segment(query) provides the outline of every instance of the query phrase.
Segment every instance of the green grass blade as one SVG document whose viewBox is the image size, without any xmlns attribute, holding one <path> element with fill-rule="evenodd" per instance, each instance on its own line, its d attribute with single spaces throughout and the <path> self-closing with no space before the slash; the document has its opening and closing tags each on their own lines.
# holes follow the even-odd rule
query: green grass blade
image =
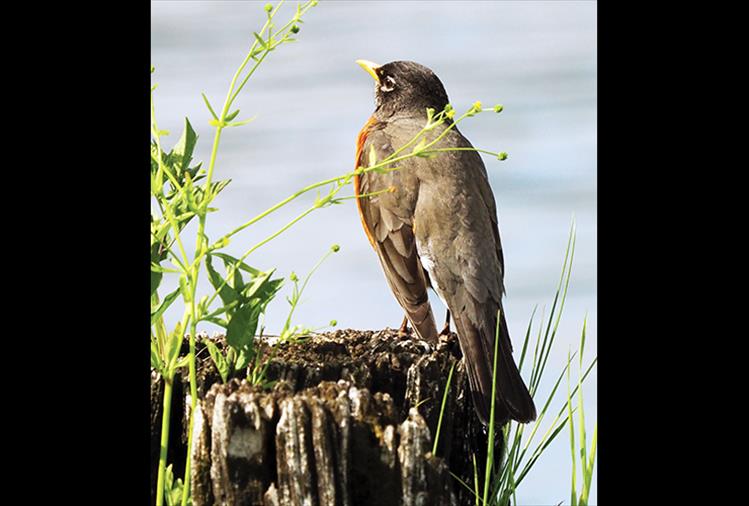
<svg viewBox="0 0 749 506">
<path fill-rule="evenodd" d="M 549 344 L 545 351 L 540 367 L 540 372 L 537 378 L 537 384 L 540 383 L 540 379 L 546 366 L 552 345 L 556 335 L 563 311 L 568 291 L 569 284 L 571 276 L 576 240 L 576 233 L 574 219 L 570 231 L 570 237 L 568 244 L 569 263 L 567 266 L 566 277 L 563 272 L 564 279 L 564 288 L 559 306 L 559 310 L 556 314 L 556 318 L 552 332 Z M 556 311 L 554 307 L 550 319 L 550 323 Z"/>
<path fill-rule="evenodd" d="M 475 483 L 475 490 L 473 489 L 467 484 L 458 476 L 454 472 L 448 471 L 453 478 L 462 486 L 472 494 L 476 499 L 476 505 L 480 506 L 481 502 L 481 498 L 478 494 L 478 482 Z M 474 473 L 476 477 L 476 480 L 478 480 L 476 468 L 474 467 Z M 474 465 L 475 467 L 475 455 L 474 457 Z"/>
<path fill-rule="evenodd" d="M 582 377 L 579 372 L 577 393 L 578 397 L 579 417 L 580 432 L 579 433 L 580 440 L 579 457 L 581 461 L 581 469 L 584 477 L 586 466 L 586 461 L 587 455 L 584 410 L 582 384 Z M 584 348 L 586 332 L 587 314 L 583 324 L 580 349 L 580 371 L 582 371 L 583 364 L 582 359 L 582 352 Z"/>
<path fill-rule="evenodd" d="M 474 474 L 474 483 L 476 503 L 476 506 L 479 506 L 479 499 L 480 501 L 479 492 L 478 469 L 476 460 L 475 453 L 472 453 L 473 466 Z"/>
<path fill-rule="evenodd" d="M 591 443 L 591 449 L 589 459 L 584 472 L 584 485 L 583 490 L 581 493 L 581 501 L 583 501 L 587 504 L 591 484 L 595 461 L 597 442 L 597 421 L 594 425 L 594 431 Z"/>
<path fill-rule="evenodd" d="M 487 451 L 483 497 L 484 504 L 488 500 L 491 477 L 494 455 L 495 418 L 496 388 L 496 378 L 499 338 L 499 331 L 501 319 L 501 310 L 498 310 L 496 323 L 493 361 L 492 382 L 492 394 L 490 418 L 488 430 L 489 430 L 487 445 Z"/>
<path fill-rule="evenodd" d="M 518 370 L 521 371 L 523 366 L 529 341 L 530 341 L 530 335 L 534 316 L 538 306 L 536 305 L 533 309 L 528 325 L 524 340 L 520 358 L 518 365 Z"/>
<path fill-rule="evenodd" d="M 568 418 L 570 426 L 570 445 L 572 457 L 571 493 L 571 506 L 577 506 L 576 489 L 576 462 L 574 428 L 574 422 L 572 408 L 572 395 L 570 392 L 570 371 L 568 367 L 567 374 L 567 399 Z M 570 360 L 570 356 L 568 351 L 568 363 Z"/>
<path fill-rule="evenodd" d="M 441 428 L 444 412 L 448 395 L 450 389 L 451 381 L 455 365 L 458 361 L 454 361 L 450 369 L 448 376 L 447 382 L 443 396 L 438 423 L 436 431 L 435 436 L 432 452 L 432 454 L 436 456 L 436 454 Z"/>
</svg>

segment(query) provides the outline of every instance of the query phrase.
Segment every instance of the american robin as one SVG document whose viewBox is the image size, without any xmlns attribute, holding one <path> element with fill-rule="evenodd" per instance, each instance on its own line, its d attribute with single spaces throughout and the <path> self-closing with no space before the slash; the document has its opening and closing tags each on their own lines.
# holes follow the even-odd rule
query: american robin
<svg viewBox="0 0 749 506">
<path fill-rule="evenodd" d="M 412 157 L 397 163 L 398 171 L 364 173 L 354 179 L 355 194 L 365 196 L 356 199 L 364 230 L 380 261 L 390 288 L 416 333 L 422 339 L 435 344 L 439 336 L 427 291 L 431 287 L 448 308 L 445 332 L 449 332 L 449 317 L 454 320 L 477 415 L 484 424 L 488 423 L 491 404 L 493 357 L 498 310 L 500 321 L 497 370 L 495 423 L 502 424 L 511 419 L 524 423 L 536 419 L 535 406 L 514 362 L 510 338 L 502 306 L 504 265 L 495 201 L 481 157 L 474 150 L 445 151 L 434 157 Z M 382 65 L 363 60 L 356 61 L 375 79 L 375 110 L 358 135 L 356 159 L 357 167 L 366 167 L 372 146 L 378 160 L 383 160 L 419 133 L 426 124 L 428 107 L 441 112 L 449 102 L 442 82 L 429 68 L 413 62 L 396 61 Z M 472 148 L 471 143 L 453 127 L 436 147 Z M 449 125 L 449 121 L 428 134 L 431 141 Z"/>
</svg>

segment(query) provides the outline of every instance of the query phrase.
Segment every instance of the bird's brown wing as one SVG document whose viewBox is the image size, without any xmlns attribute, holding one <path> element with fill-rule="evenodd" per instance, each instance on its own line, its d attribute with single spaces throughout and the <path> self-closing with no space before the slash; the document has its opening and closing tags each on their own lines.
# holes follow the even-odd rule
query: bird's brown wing
<svg viewBox="0 0 749 506">
<path fill-rule="evenodd" d="M 437 175 L 432 182 L 424 174 L 414 218 L 418 225 L 416 232 L 417 250 L 435 288 L 450 310 L 455 323 L 465 361 L 475 406 L 480 418 L 487 423 L 491 405 L 493 353 L 498 311 L 502 310 L 501 298 L 504 292 L 503 279 L 504 265 L 497 224 L 496 207 L 483 163 L 476 152 L 462 151 L 446 154 L 433 160 L 432 173 Z M 497 422 L 501 424 L 509 418 L 524 422 L 534 419 L 536 415 L 533 402 L 513 360 L 512 347 L 504 315 L 500 313 L 497 374 Z M 462 148 L 471 144 L 456 132 L 446 138 L 447 144 Z"/>
<path fill-rule="evenodd" d="M 366 234 L 379 258 L 387 281 L 396 299 L 403 309 L 420 338 L 433 342 L 437 340 L 438 334 L 427 292 L 427 282 L 416 249 L 413 231 L 413 211 L 418 191 L 418 179 L 406 169 L 383 173 L 371 172 L 356 177 L 354 183 L 356 195 L 362 195 L 356 200 Z M 382 160 L 393 152 L 392 141 L 384 131 L 384 125 L 370 120 L 360 134 L 357 146 L 357 167 L 369 167 L 370 150 L 373 146 L 376 160 Z"/>
</svg>

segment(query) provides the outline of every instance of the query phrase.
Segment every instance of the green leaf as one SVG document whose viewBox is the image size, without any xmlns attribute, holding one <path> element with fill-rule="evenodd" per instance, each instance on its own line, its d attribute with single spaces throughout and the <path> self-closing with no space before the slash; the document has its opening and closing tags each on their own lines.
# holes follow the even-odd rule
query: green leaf
<svg viewBox="0 0 749 506">
<path fill-rule="evenodd" d="M 239 109 L 238 109 L 233 112 L 227 115 L 225 119 L 225 121 L 230 121 L 234 119 L 237 116 L 240 111 Z"/>
<path fill-rule="evenodd" d="M 238 354 L 235 362 L 233 367 L 235 371 L 241 370 L 246 368 L 252 360 L 254 355 L 254 350 L 252 346 L 246 346 L 238 350 Z"/>
<path fill-rule="evenodd" d="M 240 262 L 239 259 L 225 253 L 215 252 L 217 253 L 212 253 L 212 255 L 222 259 L 227 270 L 229 266 L 238 265 L 238 268 L 246 272 L 250 273 L 253 278 L 263 273 L 261 271 L 250 266 L 243 262 Z"/>
<path fill-rule="evenodd" d="M 158 264 L 165 259 L 167 255 L 166 248 L 162 248 L 162 244 L 159 242 L 152 242 L 151 247 L 151 264 Z M 163 229 L 166 229 L 168 232 L 169 224 L 164 222 L 157 233 L 157 238 L 159 241 L 163 240 L 166 235 Z"/>
<path fill-rule="evenodd" d="M 233 269 L 232 279 L 233 278 L 231 283 L 233 288 L 241 295 L 247 285 L 245 283 L 243 278 L 241 274 L 241 269 Z M 228 276 L 228 270 L 227 273 Z"/>
<path fill-rule="evenodd" d="M 225 358 L 214 342 L 206 340 L 205 343 L 209 351 L 209 353 L 221 376 L 223 382 L 226 383 L 228 380 L 229 370 L 229 366 Z"/>
<path fill-rule="evenodd" d="M 213 196 L 217 195 L 220 191 L 224 189 L 231 181 L 231 179 L 217 181 L 211 184 L 211 192 Z"/>
<path fill-rule="evenodd" d="M 159 356 L 157 343 L 152 338 L 151 343 L 151 366 L 157 371 L 161 373 L 162 371 L 162 364 Z"/>
<path fill-rule="evenodd" d="M 166 467 L 165 472 L 165 483 L 164 483 L 167 494 L 168 497 L 170 493 L 173 485 L 173 477 L 172 464 L 171 464 Z"/>
<path fill-rule="evenodd" d="M 227 284 L 224 284 L 224 279 L 215 269 L 212 264 L 212 257 L 215 255 L 209 254 L 206 257 L 206 266 L 208 273 L 209 279 L 214 289 L 219 290 L 219 296 L 224 303 L 227 304 L 239 300 L 239 295 L 232 287 Z"/>
<path fill-rule="evenodd" d="M 224 261 L 225 271 L 226 269 L 226 275 L 225 279 L 229 279 L 229 276 L 231 272 L 232 279 L 230 284 L 237 293 L 241 294 L 246 286 L 243 278 L 241 274 L 241 269 L 232 267 L 234 264 L 229 263 L 226 261 Z"/>
<path fill-rule="evenodd" d="M 227 122 L 225 126 L 230 127 L 235 127 L 244 125 L 249 123 L 255 120 L 257 116 L 253 116 L 252 118 L 245 120 L 237 122 L 228 123 Z"/>
<path fill-rule="evenodd" d="M 223 328 L 227 327 L 228 323 L 225 319 L 219 318 L 212 316 L 207 316 L 203 318 L 203 321 L 207 321 L 215 324 Z"/>
<path fill-rule="evenodd" d="M 226 340 L 229 345 L 238 350 L 241 350 L 251 344 L 254 337 L 260 312 L 260 306 L 256 303 L 247 303 L 236 310 L 228 323 L 226 335 Z"/>
<path fill-rule="evenodd" d="M 416 154 L 424 149 L 427 143 L 426 138 L 427 137 L 422 137 L 420 141 L 417 144 L 412 150 L 412 153 Z"/>
<path fill-rule="evenodd" d="M 263 309 L 273 298 L 281 287 L 283 283 L 283 278 L 279 278 L 274 280 L 270 280 L 271 275 L 275 272 L 275 269 L 264 273 L 260 273 L 253 281 L 242 294 L 247 299 L 258 299 L 262 305 Z"/>
<path fill-rule="evenodd" d="M 183 132 L 179 140 L 172 150 L 172 155 L 176 156 L 177 168 L 180 173 L 188 169 L 196 143 L 198 137 L 187 118 L 185 118 L 185 124 Z"/>
<path fill-rule="evenodd" d="M 168 340 L 166 354 L 166 361 L 167 367 L 172 368 L 175 363 L 180 351 L 184 337 L 182 331 L 182 324 L 178 322 L 174 330 L 170 335 Z"/>
<path fill-rule="evenodd" d="M 154 324 L 162 315 L 166 310 L 177 298 L 180 294 L 181 290 L 182 289 L 178 288 L 172 292 L 165 297 L 157 309 L 151 313 L 151 324 Z"/>
<path fill-rule="evenodd" d="M 163 276 L 164 275 L 160 272 L 156 272 L 152 270 L 151 273 L 150 280 L 151 278 L 151 295 L 153 295 L 157 290 L 159 286 Z"/>
<path fill-rule="evenodd" d="M 188 354 L 179 359 L 176 364 L 176 368 L 188 367 L 191 360 L 191 358 Z"/>
<path fill-rule="evenodd" d="M 258 33 L 254 32 L 253 33 L 253 34 L 258 42 L 264 50 L 268 50 L 268 47 L 266 42 Z"/>
<path fill-rule="evenodd" d="M 211 105 L 206 95 L 204 95 L 206 94 L 201 92 L 201 95 L 210 113 L 214 119 L 214 120 L 218 121 L 218 117 Z"/>
<path fill-rule="evenodd" d="M 268 303 L 273 300 L 283 285 L 285 281 L 282 277 L 276 279 L 272 279 L 268 281 L 255 293 L 255 297 L 260 300 L 261 308 L 261 312 L 264 312 Z"/>
<path fill-rule="evenodd" d="M 160 266 L 160 265 L 153 263 L 151 265 L 151 272 L 164 273 L 169 273 L 182 272 L 177 270 Z"/>
<path fill-rule="evenodd" d="M 187 277 L 184 273 L 179 276 L 179 288 L 182 294 L 184 300 L 187 304 L 192 301 L 189 284 L 189 282 Z"/>
</svg>

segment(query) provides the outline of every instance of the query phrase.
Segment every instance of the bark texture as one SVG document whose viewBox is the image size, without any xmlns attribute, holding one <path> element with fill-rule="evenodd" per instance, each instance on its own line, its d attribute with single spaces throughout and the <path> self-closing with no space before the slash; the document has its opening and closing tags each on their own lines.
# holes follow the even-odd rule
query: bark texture
<svg viewBox="0 0 749 506">
<path fill-rule="evenodd" d="M 402 337 L 390 328 L 379 332 L 343 330 L 314 336 L 275 347 L 265 375 L 272 386 L 263 388 L 235 378 L 224 385 L 206 352 L 198 353 L 199 401 L 196 413 L 192 454 L 191 485 L 194 505 L 279 505 L 340 506 L 379 505 L 475 505 L 475 498 L 451 473 L 473 487 L 473 454 L 479 463 L 485 462 L 486 432 L 474 413 L 456 335 L 443 336 L 435 349 L 414 336 Z M 185 472 L 176 467 L 184 459 L 186 440 L 185 394 L 189 390 L 186 371 L 175 393 L 174 417 L 178 425 L 171 433 L 175 449 L 175 473 Z M 152 414 L 151 431 L 157 460 L 160 425 L 160 382 L 156 376 L 152 380 Z M 451 365 L 456 364 L 441 427 L 436 455 L 431 454 L 448 375 Z M 260 342 L 263 353 L 270 353 L 267 341 Z M 496 455 L 500 450 L 501 438 L 497 438 Z"/>
</svg>

